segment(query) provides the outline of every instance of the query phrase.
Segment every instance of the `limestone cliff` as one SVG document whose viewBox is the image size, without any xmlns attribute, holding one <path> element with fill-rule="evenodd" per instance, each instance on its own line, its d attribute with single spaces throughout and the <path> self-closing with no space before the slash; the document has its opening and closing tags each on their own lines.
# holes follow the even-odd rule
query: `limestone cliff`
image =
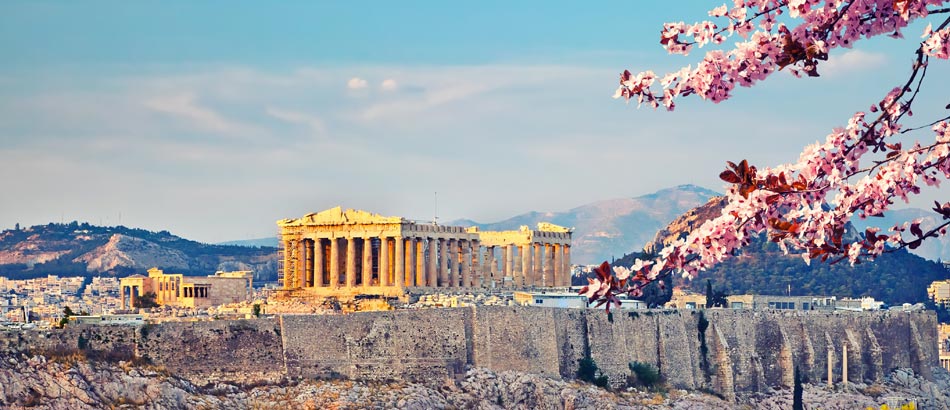
<svg viewBox="0 0 950 410">
<path fill-rule="evenodd" d="M 805 403 L 829 409 L 878 408 L 890 397 L 917 399 L 918 408 L 949 408 L 950 374 L 936 366 L 936 335 L 932 313 L 736 312 L 728 309 L 707 311 L 708 328 L 698 312 L 676 311 L 631 312 L 608 319 L 602 312 L 570 309 L 486 307 L 331 315 L 287 315 L 274 319 L 168 323 L 139 326 L 78 326 L 52 331 L 0 331 L 0 408 L 88 409 L 93 408 L 570 408 L 683 408 L 706 409 L 737 408 L 788 409 L 791 401 L 792 367 L 797 366 L 811 385 L 805 384 Z M 572 380 L 583 356 L 590 355 L 618 390 L 627 382 L 630 361 L 646 363 L 658 368 L 670 392 L 665 397 L 641 390 L 610 393 Z M 849 384 L 842 384 L 842 351 L 846 344 Z M 831 357 L 835 387 L 823 386 Z M 701 393 L 712 390 L 723 398 Z"/>
<path fill-rule="evenodd" d="M 89 272 L 111 271 L 118 267 L 132 268 L 142 270 L 155 266 L 160 266 L 170 269 L 190 269 L 186 254 L 177 250 L 165 248 L 153 242 L 120 234 L 113 234 L 107 243 L 74 259 L 73 262 L 85 262 Z"/>
</svg>

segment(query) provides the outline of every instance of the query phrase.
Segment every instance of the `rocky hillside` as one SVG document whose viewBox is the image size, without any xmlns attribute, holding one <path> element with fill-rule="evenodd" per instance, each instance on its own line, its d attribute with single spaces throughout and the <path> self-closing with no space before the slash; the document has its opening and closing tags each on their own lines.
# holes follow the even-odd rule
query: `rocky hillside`
<svg viewBox="0 0 950 410">
<path fill-rule="evenodd" d="M 253 270 L 257 280 L 276 280 L 276 248 L 253 248 L 237 246 L 208 245 L 184 239 L 166 231 L 154 232 L 120 226 L 114 227 L 101 227 L 75 222 L 67 224 L 49 224 L 0 232 L 0 275 L 12 278 L 28 278 L 49 275 L 125 275 L 131 273 L 140 273 L 151 267 L 158 267 L 171 272 L 200 275 L 206 275 L 219 270 Z"/>
<path fill-rule="evenodd" d="M 468 220 L 449 221 L 451 225 L 476 226 L 484 230 L 513 230 L 522 225 L 534 226 L 541 221 L 547 221 L 558 225 L 575 228 L 571 258 L 574 264 L 593 264 L 619 257 L 633 249 L 640 249 L 652 239 L 657 231 L 681 214 L 702 204 L 718 193 L 693 185 L 682 185 L 662 190 L 651 194 L 633 198 L 621 198 L 599 201 L 584 205 L 562 212 L 532 212 L 520 215 L 495 223 L 479 223 Z"/>
<path fill-rule="evenodd" d="M 425 384 L 398 382 L 383 383 L 342 380 L 273 381 L 250 384 L 218 382 L 201 385 L 147 365 L 124 361 L 90 361 L 80 356 L 53 356 L 0 353 L 0 407 L 11 409 L 37 408 L 74 410 L 112 408 L 168 409 L 278 409 L 293 408 L 312 409 L 325 408 L 348 409 L 591 409 L 614 408 L 637 409 L 713 409 L 732 408 L 791 409 L 791 389 L 762 392 L 740 396 L 737 403 L 731 403 L 706 393 L 664 388 L 658 391 L 630 389 L 607 391 L 588 384 L 551 379 L 542 376 L 512 372 L 496 373 L 481 369 L 472 369 L 460 380 L 433 380 Z M 929 381 L 902 370 L 893 371 L 886 383 L 868 386 L 858 383 L 833 388 L 804 384 L 803 402 L 807 405 L 820 405 L 824 409 L 880 408 L 890 398 L 898 398 L 917 400 L 918 408 L 946 408 L 949 404 L 947 374 L 935 368 L 936 380 Z"/>
</svg>

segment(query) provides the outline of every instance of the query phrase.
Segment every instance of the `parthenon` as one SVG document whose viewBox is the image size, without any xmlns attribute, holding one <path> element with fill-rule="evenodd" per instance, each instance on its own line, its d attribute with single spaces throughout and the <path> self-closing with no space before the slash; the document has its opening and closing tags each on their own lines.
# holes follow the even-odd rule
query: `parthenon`
<svg viewBox="0 0 950 410">
<path fill-rule="evenodd" d="M 570 261 L 571 229 L 543 222 L 534 230 L 525 225 L 514 231 L 481 231 L 476 227 L 467 228 L 414 222 L 401 217 L 387 217 L 363 211 L 336 207 L 321 212 L 308 214 L 298 219 L 284 219 L 277 222 L 280 240 L 279 276 L 284 290 L 304 290 L 319 296 L 351 297 L 358 295 L 399 296 L 411 290 L 425 291 L 440 288 L 499 288 L 570 287 L 571 266 Z"/>
</svg>

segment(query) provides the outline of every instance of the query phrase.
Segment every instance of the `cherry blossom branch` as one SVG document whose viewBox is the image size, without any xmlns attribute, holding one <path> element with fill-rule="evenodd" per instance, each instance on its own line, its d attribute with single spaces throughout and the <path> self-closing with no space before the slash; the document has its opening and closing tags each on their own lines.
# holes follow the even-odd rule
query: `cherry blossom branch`
<svg viewBox="0 0 950 410">
<path fill-rule="evenodd" d="M 765 232 L 788 254 L 788 246 L 806 251 L 801 255 L 807 263 L 813 258 L 838 260 L 849 259 L 852 264 L 863 258 L 873 258 L 890 249 L 914 248 L 927 238 L 945 234 L 949 222 L 923 233 L 917 220 L 910 224 L 910 232 L 917 238 L 907 241 L 900 235 L 908 226 L 891 228 L 891 235 L 877 234 L 879 228 L 867 229 L 864 239 L 846 244 L 842 238 L 852 214 L 863 217 L 883 214 L 897 197 L 904 200 L 920 191 L 919 180 L 928 185 L 939 185 L 938 175 L 950 180 L 950 116 L 930 124 L 937 138 L 933 144 L 903 149 L 900 143 L 886 144 L 888 138 L 921 128 L 901 130 L 900 119 L 909 114 L 926 77 L 929 58 L 950 59 L 950 17 L 934 30 L 926 28 L 907 82 L 888 93 L 871 111 L 880 113 L 868 124 L 862 111 L 854 115 L 845 128 L 833 130 L 824 143 L 806 147 L 797 163 L 759 170 L 745 162 L 730 165 L 719 177 L 733 184 L 721 216 L 708 220 L 685 237 L 664 247 L 657 259 L 647 262 L 637 260 L 632 268 L 601 266 L 598 275 L 582 293 L 609 306 L 620 292 L 636 293 L 649 283 L 677 271 L 688 277 L 732 255 L 755 235 Z M 946 0 L 874 0 L 845 2 L 825 0 L 825 7 L 814 8 L 822 0 L 790 0 L 784 3 L 766 0 L 739 0 L 731 11 L 718 7 L 710 16 L 728 15 L 733 24 L 740 19 L 744 28 L 763 13 L 745 21 L 746 7 L 759 7 L 761 12 L 774 3 L 776 15 L 786 8 L 791 18 L 801 18 L 805 22 L 790 30 L 779 24 L 779 35 L 772 34 L 767 23 L 729 52 L 709 51 L 696 70 L 684 68 L 661 79 L 662 95 L 651 91 L 657 77 L 649 71 L 634 75 L 625 70 L 616 96 L 674 109 L 673 98 L 694 94 L 717 103 L 729 98 L 736 83 L 747 87 L 788 65 L 797 76 L 799 68 L 809 75 L 817 75 L 815 68 L 829 48 L 848 47 L 861 36 L 896 35 L 914 19 L 950 9 L 927 10 L 928 6 L 943 4 Z M 661 36 L 668 51 L 687 54 L 689 45 L 720 41 L 714 24 L 705 22 L 690 26 L 667 23 Z M 886 152 L 886 157 L 867 169 L 860 167 L 860 160 L 867 152 Z M 950 219 L 950 202 L 933 208 L 946 219 Z M 688 44 L 678 40 L 678 33 L 692 35 L 697 42 Z M 851 178 L 867 173 L 853 184 Z"/>
</svg>

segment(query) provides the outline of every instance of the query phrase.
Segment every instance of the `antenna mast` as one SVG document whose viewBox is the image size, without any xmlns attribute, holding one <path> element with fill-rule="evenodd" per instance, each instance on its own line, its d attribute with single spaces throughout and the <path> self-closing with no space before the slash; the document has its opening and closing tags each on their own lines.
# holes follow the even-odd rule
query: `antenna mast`
<svg viewBox="0 0 950 410">
<path fill-rule="evenodd" d="M 433 223 L 434 225 L 438 225 L 438 201 L 437 192 L 438 191 L 434 192 L 434 216 Z"/>
</svg>

